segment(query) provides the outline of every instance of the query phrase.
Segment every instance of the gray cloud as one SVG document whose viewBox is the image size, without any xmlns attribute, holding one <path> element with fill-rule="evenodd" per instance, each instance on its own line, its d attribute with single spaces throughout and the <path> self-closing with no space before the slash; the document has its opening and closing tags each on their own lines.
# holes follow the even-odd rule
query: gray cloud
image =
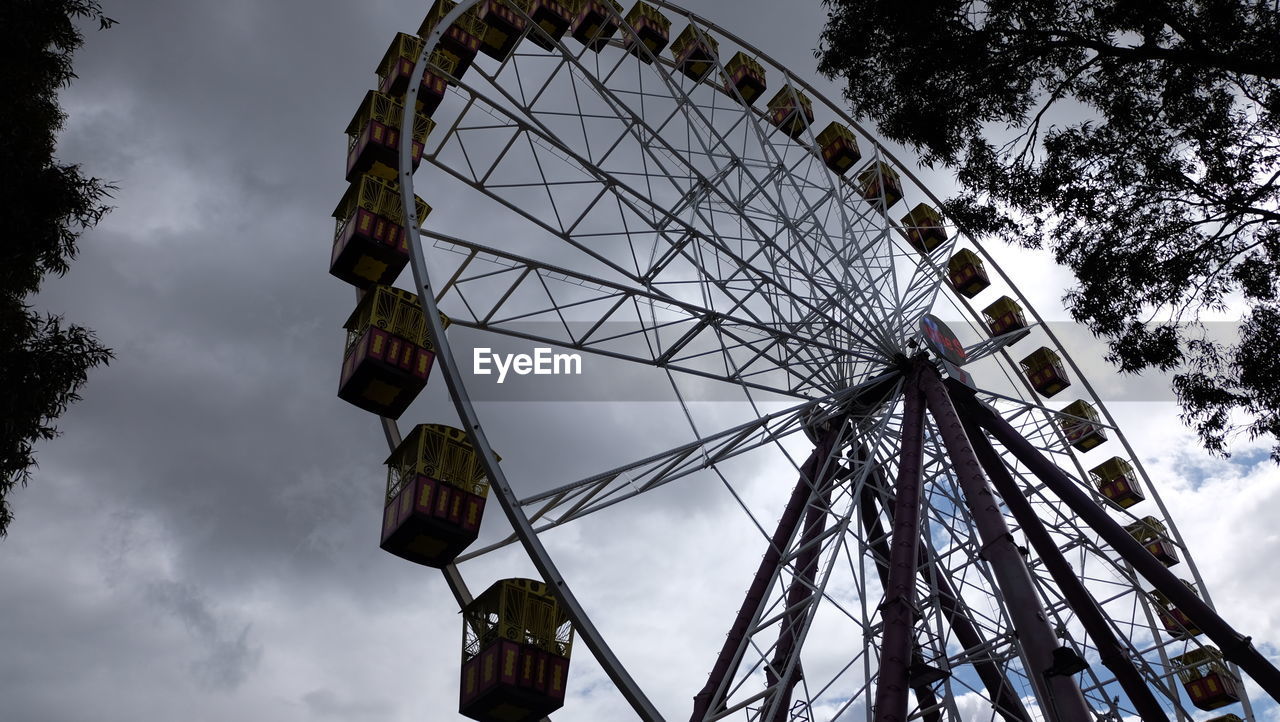
<svg viewBox="0 0 1280 722">
<path fill-rule="evenodd" d="M 145 597 L 163 611 L 173 615 L 183 623 L 201 650 L 199 657 L 191 663 L 191 668 L 200 681 L 215 691 L 230 691 L 240 686 L 261 660 L 262 649 L 250 641 L 251 624 L 246 624 L 236 630 L 224 620 L 219 620 L 210 609 L 206 600 L 197 588 L 189 584 L 167 580 L 150 583 L 145 591 Z"/>
</svg>

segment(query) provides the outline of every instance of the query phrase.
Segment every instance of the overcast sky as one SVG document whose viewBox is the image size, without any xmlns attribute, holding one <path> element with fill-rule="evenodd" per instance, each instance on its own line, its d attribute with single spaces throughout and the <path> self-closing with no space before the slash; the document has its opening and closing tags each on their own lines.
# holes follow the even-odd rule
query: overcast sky
<svg viewBox="0 0 1280 722">
<path fill-rule="evenodd" d="M 344 128 L 392 34 L 416 29 L 427 4 L 387 0 L 227 0 L 217 3 L 103 0 L 117 27 L 89 35 L 75 63 L 80 79 L 62 96 L 70 118 L 58 155 L 120 185 L 113 213 L 81 242 L 82 254 L 65 278 L 49 282 L 38 304 L 96 330 L 117 360 L 93 374 L 80 402 L 60 422 L 62 437 L 41 447 L 34 483 L 12 497 L 17 517 L 0 551 L 0 715 L 5 722 L 104 722 L 154 720 L 455 720 L 460 630 L 456 607 L 438 572 L 401 561 L 377 549 L 386 446 L 375 418 L 335 398 L 344 320 L 352 309 L 352 290 L 326 273 L 334 207 L 343 190 Z M 676 719 L 703 678 L 762 548 L 732 544 L 753 534 L 722 493 L 682 488 L 555 533 L 547 542 L 593 616 L 661 709 Z M 1221 612 L 1272 656 L 1279 653 L 1280 479 L 1260 446 L 1243 441 L 1231 463 L 1201 453 L 1169 402 L 1120 402 L 1112 406 L 1190 544 Z M 657 406 L 604 403 L 482 404 L 495 446 L 512 464 L 534 456 L 525 489 L 568 479 L 671 445 Z M 823 89 L 812 55 L 824 16 L 817 1 L 691 0 L 685 6 L 739 34 Z M 556 722 L 630 719 L 583 647 L 574 655 L 569 703 Z M 1023 289 L 1050 319 L 1063 319 L 1058 300 L 1068 280 L 1042 256 L 1000 249 Z M 518 557 L 494 555 L 463 568 L 475 592 L 497 577 L 532 573 Z M 451 421 L 439 377 L 404 421 Z M 761 478 L 793 478 L 787 460 L 773 458 L 748 471 Z M 753 490 L 766 500 L 780 487 L 761 484 Z M 1103 370 L 1083 343 L 1082 362 Z M 713 422 L 723 410 L 713 406 L 699 411 Z"/>
</svg>

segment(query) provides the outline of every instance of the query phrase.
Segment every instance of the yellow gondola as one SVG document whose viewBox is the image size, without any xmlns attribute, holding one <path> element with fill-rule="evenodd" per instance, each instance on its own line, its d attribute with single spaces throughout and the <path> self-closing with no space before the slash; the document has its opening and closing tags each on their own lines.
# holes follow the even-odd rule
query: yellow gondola
<svg viewBox="0 0 1280 722">
<path fill-rule="evenodd" d="M 477 456 L 462 430 L 438 424 L 420 424 L 408 433 L 386 461 L 388 471 L 381 542 L 381 549 L 407 560 L 440 569 L 449 564 L 477 538 L 490 484 Z"/>
<path fill-rule="evenodd" d="M 966 297 L 971 299 L 990 286 L 990 280 L 980 257 L 970 249 L 961 249 L 951 256 L 948 263 L 948 279 L 957 292 Z"/>
<path fill-rule="evenodd" d="M 569 31 L 571 35 L 589 49 L 598 53 L 616 33 L 619 27 L 619 18 L 622 14 L 623 8 L 617 0 L 564 0 L 575 15 Z"/>
<path fill-rule="evenodd" d="M 1065 415 L 1059 417 L 1059 423 L 1068 442 L 1076 449 L 1082 451 L 1088 451 L 1107 441 L 1107 436 L 1101 425 L 1100 416 L 1092 404 L 1083 400 L 1078 400 L 1065 407 L 1060 412 Z"/>
<path fill-rule="evenodd" d="M 1123 508 L 1128 508 L 1146 499 L 1141 492 L 1135 471 L 1129 462 L 1119 457 L 1113 457 L 1090 470 L 1090 474 L 1093 478 L 1100 492 L 1107 498 Z"/>
<path fill-rule="evenodd" d="M 348 136 L 347 181 L 353 183 L 361 175 L 370 174 L 390 180 L 397 180 L 399 164 L 399 150 L 400 128 L 404 107 L 400 101 L 387 94 L 376 91 L 369 91 L 345 130 Z M 412 166 L 415 170 L 420 162 L 427 137 L 436 124 L 423 113 L 415 113 L 412 140 Z"/>
<path fill-rule="evenodd" d="M 877 161 L 861 171 L 857 177 L 857 185 L 859 194 L 869 203 L 883 212 L 897 203 L 902 198 L 903 192 L 899 174 L 889 165 L 883 161 Z"/>
<path fill-rule="evenodd" d="M 684 74 L 695 81 L 700 82 L 714 69 L 718 56 L 718 42 L 711 36 L 690 23 L 678 36 L 671 48 L 676 67 Z"/>
<path fill-rule="evenodd" d="M 350 186 L 333 212 L 336 226 L 331 256 L 330 274 L 362 289 L 377 284 L 389 285 L 393 283 L 409 260 L 408 239 L 403 232 L 404 217 L 398 184 L 365 174 Z M 430 205 L 415 195 L 415 208 L 419 226 L 431 211 Z"/>
<path fill-rule="evenodd" d="M 518 13 L 510 0 L 484 0 L 475 7 L 476 16 L 485 24 L 485 31 L 481 38 L 479 51 L 499 61 L 505 60 L 519 43 L 525 28 L 526 22 L 522 14 Z"/>
<path fill-rule="evenodd" d="M 1046 347 L 1040 347 L 1021 360 L 1020 364 L 1024 374 L 1037 392 L 1046 397 L 1052 397 L 1071 385 L 1060 357 L 1055 350 Z"/>
<path fill-rule="evenodd" d="M 533 722 L 563 706 L 574 631 L 568 617 L 544 583 L 526 579 L 507 579 L 496 582 L 463 610 L 464 632 L 460 714 L 480 722 Z"/>
<path fill-rule="evenodd" d="M 487 30 L 485 23 L 476 15 L 476 9 L 473 7 L 463 13 L 461 17 L 443 33 L 440 43 L 441 47 L 451 53 L 455 59 L 455 77 L 462 77 L 472 64 Z M 425 39 L 440 21 L 458 5 L 454 0 L 435 0 L 417 31 L 418 36 Z"/>
<path fill-rule="evenodd" d="M 1171 658 L 1171 662 L 1181 667 L 1177 673 L 1188 695 L 1197 707 L 1204 710 L 1214 710 L 1240 701 L 1242 689 L 1241 681 L 1226 665 L 1220 652 L 1216 647 L 1209 646 L 1195 649 L 1180 656 Z"/>
<path fill-rule="evenodd" d="M 927 255 L 935 250 L 947 240 L 948 236 L 941 214 L 934 208 L 924 203 L 920 203 L 901 219 L 902 224 L 911 245 L 919 251 Z"/>
<path fill-rule="evenodd" d="M 375 286 L 366 292 L 344 326 L 348 334 L 337 396 L 360 408 L 393 419 L 400 416 L 426 384 L 434 359 L 434 348 L 416 295 L 390 286 Z"/>
<path fill-rule="evenodd" d="M 783 86 L 768 103 L 768 116 L 771 123 L 792 138 L 799 138 L 813 122 L 814 116 L 811 99 L 801 91 L 788 84 Z"/>
<path fill-rule="evenodd" d="M 861 154 L 853 131 L 843 124 L 833 121 L 817 136 L 817 142 L 825 165 L 830 169 L 838 174 L 843 175 L 861 159 Z"/>
<path fill-rule="evenodd" d="M 527 36 L 530 41 L 545 50 L 552 50 L 569 29 L 577 15 L 576 7 L 561 0 L 513 0 L 529 17 L 536 29 L 530 29 Z"/>
<path fill-rule="evenodd" d="M 1003 296 L 982 310 L 992 336 L 995 337 L 1028 327 L 1021 305 L 1008 296 Z"/>
<path fill-rule="evenodd" d="M 1157 590 L 1153 592 L 1157 606 L 1157 613 L 1164 627 L 1175 639 L 1188 639 L 1202 634 L 1202 630 L 1181 610 L 1172 603 L 1164 593 Z M 1178 580 L 1183 584 L 1194 594 L 1198 597 L 1199 593 L 1191 583 L 1185 580 Z"/>
<path fill-rule="evenodd" d="M 404 33 L 398 33 L 386 52 L 376 71 L 379 79 L 378 91 L 402 101 L 407 89 L 415 65 L 422 50 L 423 39 Z M 435 111 L 443 99 L 447 86 L 447 76 L 453 75 L 457 67 L 457 57 L 442 48 L 433 52 L 428 68 L 423 76 L 418 95 L 416 110 L 429 118 Z"/>
<path fill-rule="evenodd" d="M 1174 566 L 1180 562 L 1174 546 L 1167 536 L 1167 531 L 1163 523 L 1151 516 L 1146 516 L 1125 527 L 1126 531 L 1137 541 L 1143 545 L 1153 556 L 1167 567 Z"/>
<path fill-rule="evenodd" d="M 748 106 L 752 105 L 756 99 L 762 95 L 767 88 L 765 71 L 762 65 L 742 52 L 737 52 L 725 66 L 727 78 L 725 88 L 725 92 L 732 96 L 739 95 Z"/>
<path fill-rule="evenodd" d="M 651 63 L 667 45 L 669 41 L 670 20 L 654 6 L 639 0 L 625 15 L 625 20 L 637 36 L 647 52 L 642 52 L 629 34 L 624 40 L 627 50 L 644 62 Z"/>
</svg>

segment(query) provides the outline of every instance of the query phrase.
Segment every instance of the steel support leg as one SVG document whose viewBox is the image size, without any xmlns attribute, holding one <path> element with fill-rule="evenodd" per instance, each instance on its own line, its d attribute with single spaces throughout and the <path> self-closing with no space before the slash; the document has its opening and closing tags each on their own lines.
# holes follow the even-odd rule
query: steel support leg
<svg viewBox="0 0 1280 722">
<path fill-rule="evenodd" d="M 974 623 L 967 607 L 959 597 L 947 578 L 922 543 L 918 566 L 922 575 L 932 571 L 937 593 L 936 602 L 960 645 L 966 650 L 987 648 L 988 644 Z M 1005 722 L 1030 722 L 1030 718 L 1024 707 L 1018 694 L 998 666 L 990 660 L 973 660 L 969 661 L 987 690 L 995 710 Z M 876 510 L 877 499 L 873 489 L 865 486 L 859 506 L 863 523 L 881 577 L 882 586 L 887 587 L 887 562 L 889 555 L 885 533 Z M 921 686 L 914 689 L 922 707 L 937 703 L 931 687 Z M 884 501 L 888 514 L 892 515 L 897 507 L 893 499 Z M 926 716 L 926 722 L 936 722 L 936 712 L 933 720 Z"/>
<path fill-rule="evenodd" d="M 979 402 L 970 390 L 962 386 L 952 385 L 953 395 L 966 406 L 977 422 L 1034 474 L 1174 605 L 1183 612 L 1217 645 L 1227 660 L 1235 663 L 1274 699 L 1280 702 L 1280 671 L 1252 646 L 1250 639 L 1234 629 L 1131 536 L 1079 487 L 1078 483 L 1049 460 L 994 411 Z"/>
<path fill-rule="evenodd" d="M 775 531 L 703 689 L 695 696 L 691 722 L 701 722 L 709 712 L 717 692 L 731 675 L 737 662 L 735 658 L 760 605 L 764 602 L 770 581 L 781 563 L 785 549 L 794 535 L 806 507 L 820 488 L 832 478 L 838 466 L 831 458 L 845 424 L 845 416 L 839 416 L 819 438 L 817 445 L 800 469 L 799 478 Z"/>
<path fill-rule="evenodd" d="M 876 493 L 871 487 L 865 485 L 859 499 L 859 510 L 872 558 L 875 564 L 882 588 L 889 588 L 888 575 L 890 551 L 886 533 L 879 517 Z M 912 688 L 922 709 L 937 705 L 937 699 L 930 685 L 919 685 Z M 912 650 L 912 664 L 924 664 L 924 659 L 917 642 Z M 917 568 L 923 569 L 928 563 L 926 552 L 921 545 Z M 936 711 L 923 714 L 925 722 L 941 722 L 940 714 Z M 894 505 L 890 502 L 886 505 L 889 515 L 893 514 Z"/>
<path fill-rule="evenodd" d="M 918 368 L 910 374 L 904 391 L 905 402 L 898 473 L 895 486 L 896 509 L 893 514 L 893 529 L 890 548 L 888 577 L 881 612 L 884 629 L 876 687 L 874 709 L 876 722 L 906 722 L 909 698 L 908 678 L 915 638 L 914 631 L 916 611 L 916 567 L 919 554 L 920 530 L 920 490 L 923 466 L 924 402 L 919 382 L 920 372 Z"/>
<path fill-rule="evenodd" d="M 1122 647 L 1103 612 L 1070 565 L 977 423 L 962 415 L 962 422 L 979 460 L 991 481 L 1066 600 L 1080 620 L 1088 636 L 1098 649 L 1102 664 L 1112 672 L 1144 722 L 1168 722 L 1168 717 L 1133 663 L 1128 652 Z"/>
<path fill-rule="evenodd" d="M 983 545 L 983 554 L 990 565 L 1002 593 L 1028 668 L 1028 675 L 1046 716 L 1058 722 L 1085 722 L 1093 718 L 1073 677 L 1046 674 L 1054 664 L 1054 651 L 1059 645 L 1035 590 L 1030 573 L 1010 534 L 1002 512 L 985 479 L 980 465 L 958 416 L 936 370 L 928 366 L 921 375 L 928 406 L 934 417 Z"/>
<path fill-rule="evenodd" d="M 795 686 L 803 677 L 803 671 L 798 659 L 791 675 L 780 678 L 791 665 L 791 660 L 795 650 L 795 637 L 805 618 L 806 603 L 811 596 L 818 566 L 820 549 L 816 541 L 826 528 L 826 521 L 831 500 L 831 489 L 829 484 L 823 484 L 822 496 L 808 507 L 800 544 L 805 549 L 797 555 L 795 562 L 795 574 L 790 582 L 786 599 L 786 608 L 773 660 L 766 668 L 766 681 L 769 686 L 782 685 L 775 692 L 771 703 L 773 711 L 769 718 L 770 722 L 784 722 L 789 710 L 791 698 Z"/>
</svg>

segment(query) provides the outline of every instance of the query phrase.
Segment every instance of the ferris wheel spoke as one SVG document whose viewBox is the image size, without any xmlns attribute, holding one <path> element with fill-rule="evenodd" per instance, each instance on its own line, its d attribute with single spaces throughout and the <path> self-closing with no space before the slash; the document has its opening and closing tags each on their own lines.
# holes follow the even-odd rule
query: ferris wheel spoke
<svg viewBox="0 0 1280 722">
<path fill-rule="evenodd" d="M 602 189 L 569 226 L 576 228 L 600 205 L 606 194 L 616 200 L 619 211 L 641 226 L 631 230 L 623 217 L 624 235 L 633 252 L 639 236 L 648 235 L 677 250 L 695 238 L 711 243 L 718 260 L 725 261 L 755 282 L 747 297 L 768 298 L 758 292 L 762 288 L 778 291 L 787 302 L 822 317 L 829 324 L 839 326 L 838 316 L 820 311 L 814 303 L 793 293 L 775 279 L 746 264 L 722 241 L 715 240 L 675 217 L 668 209 L 659 207 L 650 200 L 652 194 L 636 189 L 623 180 L 585 162 L 540 127 L 525 123 L 515 133 L 530 136 L 529 148 L 545 147 L 571 159 L 576 171 L 592 176 Z M 589 247 L 582 239 L 540 218 L 515 200 L 504 197 L 497 191 L 504 188 L 547 189 L 545 176 L 540 175 L 526 183 L 507 182 L 494 187 L 480 180 L 494 174 L 506 156 L 502 154 L 495 156 L 491 167 L 475 177 L 469 177 L 442 160 L 440 155 L 453 145 L 463 145 L 463 116 L 459 116 L 439 147 L 427 156 L 437 167 L 484 192 L 552 234 L 607 265 L 627 278 L 659 293 L 661 284 L 654 278 L 642 278 L 639 269 L 626 270 L 616 261 Z M 749 299 L 735 293 L 733 287 L 727 283 L 717 285 L 718 290 L 740 307 L 746 308 Z M 766 303 L 773 318 L 787 318 L 783 308 Z M 474 89 L 464 86 L 472 95 L 467 107 L 472 109 L 482 97 Z M 501 115 L 505 112 L 496 104 L 486 102 L 485 112 Z M 698 270 L 701 276 L 714 279 L 718 274 L 705 267 Z M 506 113 L 508 122 L 517 123 L 515 116 Z M 668 230 L 673 228 L 680 232 L 674 238 Z M 646 215 L 656 220 L 645 221 Z"/>
<path fill-rule="evenodd" d="M 1030 333 L 1030 328 L 1020 329 L 995 336 L 988 337 L 966 348 L 965 353 L 966 363 L 971 364 L 993 355 L 1025 337 Z"/>
<path fill-rule="evenodd" d="M 657 489 L 667 484 L 717 466 L 733 458 L 764 446 L 776 444 L 784 438 L 823 418 L 820 409 L 842 406 L 849 400 L 884 386 L 892 378 L 883 377 L 843 391 L 789 408 L 678 446 L 634 462 L 525 498 L 518 503 L 527 510 L 537 532 L 541 533 Z M 514 535 L 458 557 L 460 563 L 510 545 L 517 540 Z"/>
<path fill-rule="evenodd" d="M 843 180 L 832 181 L 833 174 L 824 167 L 818 175 L 827 182 L 821 185 L 807 181 L 809 175 L 799 170 L 802 165 L 814 165 L 818 159 L 806 146 L 788 166 L 783 152 L 771 141 L 778 133 L 768 134 L 753 112 L 738 105 L 739 111 L 755 132 L 756 138 L 769 157 L 761 166 L 766 174 L 763 178 L 751 174 L 751 163 L 738 163 L 736 167 L 747 180 L 747 192 L 736 197 L 723 193 L 728 208 L 742 217 L 768 219 L 782 226 L 801 252 L 801 258 L 811 259 L 809 264 L 798 263 L 812 278 L 823 272 L 844 291 L 847 302 L 869 309 L 876 299 L 864 293 L 864 289 L 877 287 L 873 278 L 849 278 L 858 268 L 871 268 L 876 261 L 868 247 L 859 248 L 856 258 L 844 252 L 854 245 L 850 215 L 865 219 L 871 214 L 864 201 L 851 208 L 841 202 L 834 205 L 840 212 L 840 242 L 831 234 L 819 211 L 829 200 L 839 200 L 837 191 Z M 708 137 L 704 140 L 700 152 L 708 158 L 735 157 L 727 137 L 718 132 L 707 112 L 678 84 L 667 77 L 670 93 L 682 96 L 676 108 L 688 120 L 687 127 L 705 129 Z M 814 235 L 817 244 L 825 247 L 826 255 L 819 254 L 816 246 L 807 245 L 804 240 Z M 838 281 L 827 271 L 832 267 L 841 269 L 845 275 Z M 766 201 L 766 206 L 758 211 L 750 204 L 759 197 Z M 784 201 L 788 193 L 798 202 L 794 208 L 787 208 Z M 788 150 L 796 144 L 785 136 L 782 140 Z M 816 190 L 819 195 L 815 198 L 808 197 L 806 190 Z M 727 77 L 724 69 L 717 62 L 717 72 Z M 718 147 L 729 150 L 728 154 L 716 154 Z M 735 167 L 726 163 L 725 169 Z"/>
<path fill-rule="evenodd" d="M 682 114 L 689 122 L 684 127 L 704 129 L 708 138 L 697 135 L 702 147 L 698 149 L 665 149 L 680 161 L 697 153 L 711 161 L 714 170 L 716 159 L 735 159 L 716 169 L 718 176 L 735 169 L 746 182 L 746 194 L 730 195 L 734 186 L 719 182 L 703 186 L 719 190 L 715 196 L 704 194 L 707 198 L 715 198 L 717 204 L 742 219 L 773 223 L 782 227 L 802 251 L 800 260 L 775 244 L 760 248 L 777 250 L 802 272 L 807 281 L 824 275 L 835 288 L 860 290 L 872 286 L 866 283 L 849 282 L 848 274 L 858 266 L 839 253 L 840 246 L 848 248 L 850 241 L 837 245 L 819 218 L 814 201 L 808 200 L 797 178 L 805 175 L 797 172 L 801 164 L 815 163 L 813 154 L 807 149 L 788 166 L 750 110 L 738 110 L 745 118 L 749 118 L 761 146 L 768 149 L 771 157 L 767 163 L 760 164 L 767 175 L 758 178 L 751 173 L 752 163 L 738 161 L 726 138 L 717 132 L 714 125 L 693 99 L 667 76 L 668 92 L 682 96 L 671 116 Z M 825 240 L 830 256 L 824 257 L 817 253 L 815 247 L 806 245 L 803 239 L 815 234 L 820 242 Z M 800 201 L 799 212 L 783 206 L 784 187 Z M 846 292 L 846 302 L 866 306 L 869 299 L 865 297 L 852 297 Z M 812 186 L 822 192 L 819 201 L 834 196 L 833 188 Z M 829 274 L 832 267 L 843 269 L 846 275 L 843 281 Z M 758 198 L 766 201 L 764 207 L 756 208 L 749 204 Z M 770 235 L 759 227 L 754 229 L 756 238 Z M 716 153 L 717 148 L 723 148 L 728 152 Z M 772 185 L 776 194 L 766 192 Z M 849 226 L 847 221 L 840 226 L 846 230 Z"/>
<path fill-rule="evenodd" d="M 620 115 L 631 113 L 627 130 L 646 151 L 644 158 L 645 168 L 652 161 L 663 178 L 686 178 L 693 188 L 685 190 L 685 194 L 705 188 L 724 198 L 723 183 L 712 184 L 697 168 L 692 167 L 684 156 L 666 142 L 662 134 L 650 124 L 646 123 L 641 109 L 639 115 L 632 105 L 625 102 L 610 88 L 585 73 L 581 73 L 586 80 L 595 84 L 596 90 L 610 101 L 610 106 Z M 686 173 L 682 175 L 661 161 L 664 156 L 684 165 Z M 755 240 L 765 245 L 773 245 L 770 235 L 756 228 Z M 818 271 L 828 272 L 823 268 L 804 268 L 806 277 Z M 646 183 L 651 183 L 655 176 L 653 172 L 646 170 L 645 175 Z M 531 117 L 536 117 L 539 112 L 531 108 L 524 108 Z M 740 211 L 741 207 L 733 206 Z M 775 213 L 774 218 L 780 217 Z"/>
<path fill-rule="evenodd" d="M 789 395 L 800 395 L 826 387 L 820 375 L 834 364 L 870 369 L 874 360 L 793 332 L 707 309 L 527 259 L 453 237 L 423 231 L 423 237 L 435 239 L 437 248 L 455 252 L 461 261 L 437 294 L 437 301 L 445 305 L 454 324 L 666 368 Z M 520 308 L 518 312 L 502 313 L 507 306 Z"/>
</svg>

